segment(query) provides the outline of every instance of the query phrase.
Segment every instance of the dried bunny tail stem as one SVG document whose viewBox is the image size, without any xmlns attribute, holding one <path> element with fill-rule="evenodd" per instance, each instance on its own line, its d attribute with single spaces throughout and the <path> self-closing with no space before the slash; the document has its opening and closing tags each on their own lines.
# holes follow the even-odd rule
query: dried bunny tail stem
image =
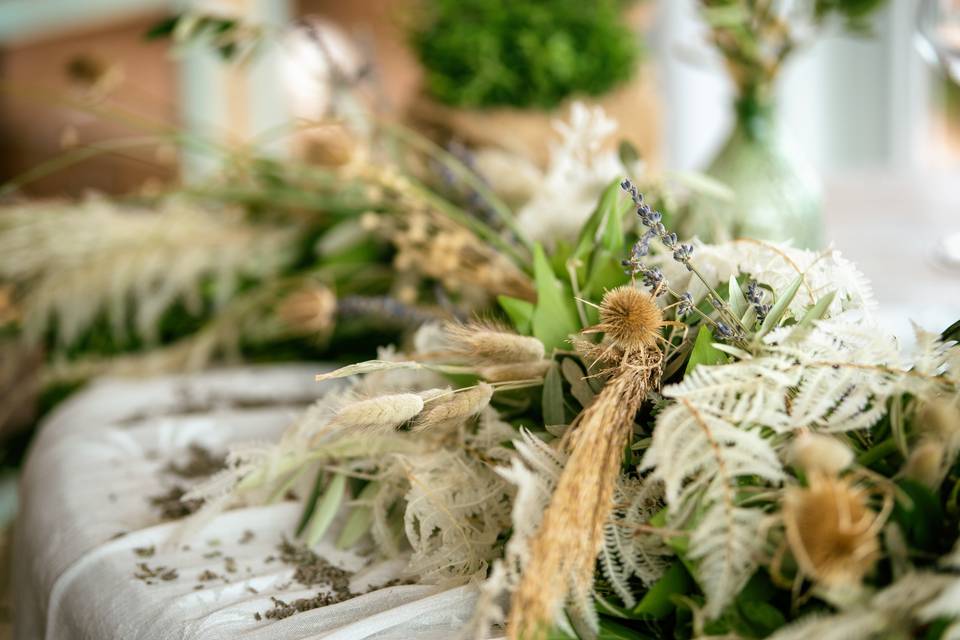
<svg viewBox="0 0 960 640">
<path fill-rule="evenodd" d="M 586 591 L 592 584 L 596 558 L 603 541 L 603 526 L 613 508 L 613 494 L 620 467 L 623 449 L 631 431 L 634 417 L 646 393 L 656 382 L 662 357 L 659 351 L 651 349 L 634 355 L 605 386 L 592 405 L 581 414 L 577 426 L 566 433 L 562 443 L 571 453 L 531 546 L 530 560 L 524 569 L 520 584 L 512 599 L 508 636 L 511 640 L 543 638 L 555 620 L 570 591 Z"/>
<path fill-rule="evenodd" d="M 454 393 L 429 404 L 425 410 L 421 412 L 412 429 L 416 432 L 422 431 L 456 420 L 461 420 L 478 414 L 489 404 L 494 390 L 492 386 L 481 382 L 477 386 Z"/>
<path fill-rule="evenodd" d="M 421 395 L 410 393 L 384 395 L 356 401 L 343 406 L 312 439 L 311 445 L 315 445 L 321 437 L 335 430 L 384 431 L 395 429 L 414 418 L 423 410 L 424 401 Z"/>
<path fill-rule="evenodd" d="M 479 368 L 478 372 L 481 377 L 490 382 L 503 382 L 534 379 L 543 377 L 554 362 L 546 359 L 538 361 L 510 364 L 491 365 Z"/>
<path fill-rule="evenodd" d="M 539 361 L 544 358 L 545 350 L 543 343 L 535 338 L 516 334 L 497 325 L 475 322 L 468 324 L 448 324 L 445 331 L 453 353 L 470 363 L 508 364 Z"/>
</svg>

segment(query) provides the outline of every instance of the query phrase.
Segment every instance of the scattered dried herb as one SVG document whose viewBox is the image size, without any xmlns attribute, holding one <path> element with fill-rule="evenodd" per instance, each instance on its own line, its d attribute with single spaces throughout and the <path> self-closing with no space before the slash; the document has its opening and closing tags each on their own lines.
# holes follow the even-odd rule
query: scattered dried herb
<svg viewBox="0 0 960 640">
<path fill-rule="evenodd" d="M 196 443 L 191 443 L 188 449 L 188 459 L 184 464 L 179 465 L 171 461 L 165 468 L 166 472 L 185 479 L 196 479 L 211 476 L 225 467 L 225 456 L 213 454 L 208 448 Z"/>
<path fill-rule="evenodd" d="M 204 501 L 199 499 L 182 500 L 186 492 L 184 488 L 179 486 L 174 486 L 165 493 L 148 498 L 151 505 L 159 510 L 163 520 L 174 520 L 183 518 L 197 511 L 203 505 Z"/>
</svg>

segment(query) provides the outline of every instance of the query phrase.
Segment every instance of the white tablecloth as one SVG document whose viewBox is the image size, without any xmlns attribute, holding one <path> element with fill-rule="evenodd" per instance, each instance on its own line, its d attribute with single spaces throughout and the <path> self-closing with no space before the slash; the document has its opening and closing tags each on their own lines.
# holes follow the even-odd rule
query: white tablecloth
<svg viewBox="0 0 960 640">
<path fill-rule="evenodd" d="M 71 399 L 46 421 L 31 449 L 22 476 L 14 545 L 15 637 L 22 640 L 51 640 L 290 639 L 323 638 L 327 640 L 450 638 L 468 616 L 476 595 L 471 587 L 448 589 L 419 585 L 402 585 L 377 589 L 345 601 L 278 620 L 255 617 L 272 608 L 271 595 L 287 602 L 316 595 L 324 586 L 304 587 L 292 579 L 294 568 L 267 557 L 277 555 L 277 544 L 294 530 L 302 505 L 296 501 L 224 512 L 194 536 L 175 545 L 170 542 L 177 522 L 164 522 L 148 498 L 185 482 L 171 474 L 166 466 L 186 460 L 188 447 L 195 442 L 215 452 L 223 452 L 231 441 L 274 440 L 306 403 L 318 396 L 319 386 L 313 380 L 319 364 L 248 369 L 141 381 L 101 381 Z M 325 540 L 313 550 L 338 567 L 354 572 L 350 591 L 363 593 L 398 576 L 404 561 L 375 562 L 337 549 Z M 146 581 L 135 577 L 138 564 L 176 569 L 176 579 Z M 139 557 L 134 549 L 156 547 L 152 557 Z M 224 577 L 205 581 L 199 578 L 207 570 Z M 236 571 L 226 571 L 228 555 Z"/>
</svg>

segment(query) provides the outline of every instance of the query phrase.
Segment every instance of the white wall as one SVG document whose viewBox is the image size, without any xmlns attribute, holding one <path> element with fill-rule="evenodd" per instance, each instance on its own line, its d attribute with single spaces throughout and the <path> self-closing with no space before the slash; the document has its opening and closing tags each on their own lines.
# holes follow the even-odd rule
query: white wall
<svg viewBox="0 0 960 640">
<path fill-rule="evenodd" d="M 886 8 L 875 17 L 875 38 L 864 39 L 830 33 L 792 58 L 781 79 L 781 127 L 800 153 L 822 172 L 882 166 L 915 166 L 922 156 L 928 94 L 927 71 L 913 47 L 914 0 L 891 0 Z M 666 133 L 668 164 L 675 168 L 700 168 L 708 161 L 730 125 L 732 91 L 716 53 L 706 44 L 704 28 L 697 16 L 695 0 L 659 0 L 660 22 L 655 38 L 662 65 L 662 79 L 669 120 Z"/>
</svg>

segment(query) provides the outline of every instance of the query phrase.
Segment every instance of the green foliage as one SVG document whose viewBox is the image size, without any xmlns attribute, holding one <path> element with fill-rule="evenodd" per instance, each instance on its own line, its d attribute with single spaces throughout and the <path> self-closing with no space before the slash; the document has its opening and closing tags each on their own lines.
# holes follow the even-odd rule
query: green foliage
<svg viewBox="0 0 960 640">
<path fill-rule="evenodd" d="M 601 95 L 631 77 L 638 55 L 636 37 L 621 19 L 621 3 L 614 0 L 583 2 L 579 0 L 426 0 L 421 20 L 416 24 L 411 35 L 412 44 L 426 72 L 427 89 L 435 99 L 454 106 L 477 108 L 499 106 L 550 108 L 573 94 Z"/>
<path fill-rule="evenodd" d="M 537 301 L 532 318 L 533 335 L 543 342 L 547 350 L 569 347 L 568 337 L 579 329 L 569 289 L 557 278 L 543 249 L 537 244 L 534 257 L 534 272 L 537 295 Z"/>
<path fill-rule="evenodd" d="M 853 33 L 865 33 L 869 31 L 869 19 L 870 15 L 885 4 L 885 0 L 818 0 L 815 4 L 815 14 L 818 20 L 822 21 L 834 17 L 840 19 L 847 30 Z"/>
</svg>

